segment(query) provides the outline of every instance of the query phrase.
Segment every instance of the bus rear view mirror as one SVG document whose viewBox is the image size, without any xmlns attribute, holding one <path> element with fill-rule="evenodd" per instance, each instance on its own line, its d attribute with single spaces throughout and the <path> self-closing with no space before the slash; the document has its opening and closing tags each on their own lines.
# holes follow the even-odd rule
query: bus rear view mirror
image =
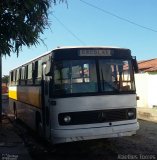
<svg viewBox="0 0 157 160">
<path fill-rule="evenodd" d="M 138 64 L 135 56 L 133 57 L 132 58 L 132 63 L 134 70 L 135 73 L 138 73 L 139 72 L 138 68 Z"/>
</svg>

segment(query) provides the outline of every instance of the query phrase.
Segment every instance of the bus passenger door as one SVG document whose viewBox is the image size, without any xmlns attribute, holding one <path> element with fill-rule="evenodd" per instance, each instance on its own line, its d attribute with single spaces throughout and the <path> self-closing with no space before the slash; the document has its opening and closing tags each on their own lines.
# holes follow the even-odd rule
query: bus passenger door
<svg viewBox="0 0 157 160">
<path fill-rule="evenodd" d="M 42 111 L 43 115 L 43 122 L 44 136 L 49 140 L 51 138 L 50 135 L 51 137 L 50 132 L 51 128 L 49 127 L 51 126 L 50 123 L 50 112 L 49 97 L 49 88 L 48 90 L 49 86 L 48 88 L 49 84 L 49 76 L 46 76 L 46 63 L 44 63 L 42 68 L 43 70 L 43 113 Z"/>
</svg>

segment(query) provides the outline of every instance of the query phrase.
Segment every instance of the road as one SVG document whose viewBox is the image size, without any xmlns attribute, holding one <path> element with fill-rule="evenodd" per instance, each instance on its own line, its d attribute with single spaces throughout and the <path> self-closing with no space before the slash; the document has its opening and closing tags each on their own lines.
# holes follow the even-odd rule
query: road
<svg viewBox="0 0 157 160">
<path fill-rule="evenodd" d="M 73 159 L 80 160 L 84 159 L 88 160 L 119 159 L 153 159 L 157 160 L 157 123 L 150 122 L 141 120 L 139 120 L 140 125 L 140 129 L 137 132 L 137 134 L 131 137 L 125 137 L 109 139 L 95 140 L 89 141 L 85 141 L 73 143 L 58 145 L 54 147 L 50 145 L 44 141 L 39 140 L 34 133 L 21 124 L 21 122 L 13 122 L 17 132 L 22 138 L 24 142 L 27 147 L 32 159 L 38 159 L 51 160 L 49 159 L 58 160 L 66 159 L 73 160 Z"/>
</svg>

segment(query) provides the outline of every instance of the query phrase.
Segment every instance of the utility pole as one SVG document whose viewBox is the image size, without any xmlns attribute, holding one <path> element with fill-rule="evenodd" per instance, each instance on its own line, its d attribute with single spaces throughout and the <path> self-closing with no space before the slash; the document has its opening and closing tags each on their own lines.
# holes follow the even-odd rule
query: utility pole
<svg viewBox="0 0 157 160">
<path fill-rule="evenodd" d="M 0 53 L 0 123 L 2 123 L 2 56 Z"/>
</svg>

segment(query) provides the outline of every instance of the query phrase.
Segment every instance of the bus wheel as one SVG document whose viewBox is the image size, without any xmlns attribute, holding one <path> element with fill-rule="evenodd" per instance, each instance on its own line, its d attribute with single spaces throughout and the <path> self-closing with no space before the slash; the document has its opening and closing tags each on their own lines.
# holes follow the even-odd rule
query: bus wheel
<svg viewBox="0 0 157 160">
<path fill-rule="evenodd" d="M 43 129 L 40 115 L 38 112 L 36 115 L 36 131 L 39 137 L 43 137 Z"/>
<path fill-rule="evenodd" d="M 17 112 L 16 103 L 14 101 L 13 106 L 14 119 L 15 121 L 17 118 Z"/>
</svg>

